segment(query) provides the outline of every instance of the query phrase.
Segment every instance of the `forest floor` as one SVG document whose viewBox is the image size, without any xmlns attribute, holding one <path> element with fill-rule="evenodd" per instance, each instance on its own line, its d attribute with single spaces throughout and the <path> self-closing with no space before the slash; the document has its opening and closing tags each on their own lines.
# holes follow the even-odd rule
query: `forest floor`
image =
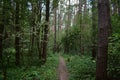
<svg viewBox="0 0 120 80">
<path fill-rule="evenodd" d="M 69 78 L 69 80 L 95 80 L 95 68 L 96 63 L 92 61 L 91 62 L 91 57 L 87 56 L 81 56 L 83 57 L 76 55 L 62 54 L 62 56 L 58 56 L 60 55 L 56 53 L 57 54 L 49 54 L 47 60 L 47 61 L 44 66 L 43 64 L 42 66 L 41 66 L 38 61 L 38 64 L 36 60 L 32 62 L 33 64 L 31 66 L 27 65 L 21 66 L 20 68 L 12 66 L 10 67 L 8 67 L 7 72 L 7 80 L 58 80 L 59 77 L 59 80 L 68 80 L 68 76 Z M 4 80 L 2 79 L 3 77 L 1 73 L 0 72 L 0 80 Z M 61 75 L 62 77 L 64 79 L 61 79 Z"/>
<path fill-rule="evenodd" d="M 58 75 L 58 80 L 70 80 L 68 78 L 68 74 L 67 67 L 65 61 L 62 56 L 59 56 L 59 63 L 57 71 Z"/>
</svg>

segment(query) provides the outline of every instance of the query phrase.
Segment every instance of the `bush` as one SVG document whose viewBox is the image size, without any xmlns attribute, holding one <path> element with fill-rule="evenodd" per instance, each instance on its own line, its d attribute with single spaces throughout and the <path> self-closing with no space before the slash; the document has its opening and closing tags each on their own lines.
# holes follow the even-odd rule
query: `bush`
<svg viewBox="0 0 120 80">
<path fill-rule="evenodd" d="M 79 28 L 78 28 L 76 26 L 72 27 L 70 30 L 69 28 L 69 32 L 65 34 L 64 35 L 61 40 L 62 46 L 63 44 L 64 49 L 67 47 L 69 49 L 68 52 L 69 53 L 74 53 L 72 52 L 77 53 L 79 50 L 80 52 L 79 48 L 80 42 L 79 44 L 80 40 L 80 32 Z M 68 35 L 67 36 L 67 34 L 68 34 Z M 64 50 L 64 51 L 65 51 L 65 50 Z"/>
<path fill-rule="evenodd" d="M 111 80 L 119 80 L 120 78 L 119 74 L 120 76 L 120 35 L 116 33 L 117 34 L 113 34 L 111 38 L 111 43 L 109 45 L 109 50 L 108 63 L 108 75 Z"/>
<path fill-rule="evenodd" d="M 96 65 L 95 61 L 92 61 L 90 57 L 81 56 L 83 57 L 75 56 L 71 56 L 73 57 L 69 57 L 71 58 L 69 62 L 67 63 L 69 72 L 70 74 L 70 80 L 95 80 L 95 72 L 96 66 L 94 65 Z"/>
<path fill-rule="evenodd" d="M 45 65 L 39 66 L 33 66 L 29 67 L 31 66 L 26 66 L 19 68 L 11 68 L 7 69 L 7 80 L 57 80 L 57 71 L 56 71 L 58 64 L 58 56 L 56 55 L 52 55 L 51 53 L 47 59 L 47 61 Z"/>
</svg>

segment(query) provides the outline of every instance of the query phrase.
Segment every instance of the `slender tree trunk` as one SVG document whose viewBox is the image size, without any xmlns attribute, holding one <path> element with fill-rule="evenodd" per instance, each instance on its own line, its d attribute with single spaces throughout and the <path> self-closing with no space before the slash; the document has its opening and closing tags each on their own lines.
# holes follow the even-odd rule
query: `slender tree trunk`
<svg viewBox="0 0 120 80">
<path fill-rule="evenodd" d="M 42 60 L 43 48 L 43 41 L 44 37 L 43 39 L 44 35 L 44 23 L 41 27 L 41 43 L 40 47 L 41 53 L 40 54 Z"/>
<path fill-rule="evenodd" d="M 42 55 L 43 63 L 45 63 L 47 58 L 47 47 L 48 39 L 47 41 L 48 37 L 48 33 L 49 29 L 48 30 L 49 24 L 49 8 L 50 0 L 46 0 L 46 20 L 45 18 L 46 22 L 44 30 L 44 34 L 43 47 L 43 54 Z"/>
<path fill-rule="evenodd" d="M 71 9 L 70 11 L 71 5 L 70 6 L 71 0 L 69 0 L 69 4 L 68 11 L 68 19 L 67 32 L 67 36 L 69 36 L 69 29 L 71 26 Z M 67 49 L 68 54 L 70 51 L 70 45 L 66 45 L 68 46 Z M 70 41 L 66 42 L 69 44 L 68 42 Z"/>
<path fill-rule="evenodd" d="M 120 17 L 120 0 L 118 0 L 118 9 L 119 19 Z"/>
<path fill-rule="evenodd" d="M 85 27 L 86 21 L 84 18 L 86 18 L 87 14 L 87 1 L 85 0 L 83 2 L 84 2 L 83 6 L 84 4 L 84 12 L 83 17 L 84 15 L 83 20 L 81 16 L 80 22 L 81 21 L 82 21 L 81 26 L 82 24 L 81 28 L 81 31 L 84 30 L 84 29 L 86 26 Z M 85 48 L 84 47 L 84 42 L 83 44 L 84 39 L 81 34 L 81 54 L 84 55 Z M 82 3 L 82 0 L 81 2 Z M 83 26 L 83 27 L 82 28 L 82 26 Z M 84 34 L 83 35 L 84 37 Z"/>
<path fill-rule="evenodd" d="M 2 58 L 3 54 L 2 56 L 3 48 L 3 44 L 2 46 L 3 38 L 3 33 L 4 27 L 3 23 L 4 22 L 0 23 L 0 63 L 2 59 Z"/>
<path fill-rule="evenodd" d="M 117 4 L 115 0 L 113 3 L 113 14 L 117 14 Z"/>
<path fill-rule="evenodd" d="M 109 39 L 108 41 L 109 32 L 110 24 L 110 19 L 109 21 L 110 17 L 110 11 L 109 4 L 109 0 L 98 0 L 98 29 L 99 27 L 98 31 L 99 29 L 98 34 L 98 50 L 97 59 L 96 74 L 96 80 L 107 80 L 107 63 L 108 49 L 108 43 Z"/>
<path fill-rule="evenodd" d="M 97 27 L 96 29 L 97 26 L 96 22 L 96 18 L 97 16 L 96 15 L 97 11 L 96 13 L 96 8 L 95 3 L 96 5 L 95 1 L 97 0 L 92 0 L 92 32 L 93 30 L 92 35 L 92 59 L 93 61 L 96 57 L 96 51 L 97 53 L 96 49 L 97 51 L 96 46 L 96 42 L 97 38 L 96 33 L 97 35 L 96 31 Z"/>
<path fill-rule="evenodd" d="M 34 2 L 33 1 L 32 8 L 32 24 L 31 28 L 32 30 L 31 35 L 32 33 L 31 38 L 31 45 L 30 52 L 30 56 L 33 57 L 34 44 L 35 40 L 35 18 L 36 16 L 35 11 L 35 7 L 36 3 Z"/>
<path fill-rule="evenodd" d="M 83 54 L 82 47 L 83 47 L 82 44 L 82 2 L 83 1 L 79 0 L 79 9 L 78 14 L 80 23 L 79 21 L 80 26 L 79 24 L 80 29 L 80 33 L 79 37 L 80 35 L 79 39 L 81 39 L 79 41 L 80 45 L 79 43 L 80 47 L 80 53 Z"/>
<path fill-rule="evenodd" d="M 20 3 L 16 2 L 16 9 L 15 22 L 15 29 L 16 33 L 15 40 L 15 48 L 16 52 L 15 55 L 16 61 L 15 62 L 16 66 L 20 66 L 20 33 L 19 20 L 19 4 Z"/>
<path fill-rule="evenodd" d="M 84 15 L 86 15 L 87 11 L 87 2 L 88 1 L 84 0 Z"/>
<path fill-rule="evenodd" d="M 71 16 L 70 5 L 70 0 L 69 0 L 69 4 L 68 11 L 68 23 L 67 27 L 69 28 L 71 25 Z"/>
<path fill-rule="evenodd" d="M 54 21 L 55 19 L 54 28 L 54 46 L 53 53 L 57 52 L 56 51 L 56 7 L 54 10 L 54 19 L 55 17 Z"/>
<path fill-rule="evenodd" d="M 67 22 L 66 31 L 66 36 L 70 35 L 69 34 L 69 27 L 71 26 L 70 13 L 70 0 L 68 0 L 69 2 L 68 10 L 67 15 L 67 20 L 68 18 Z M 69 48 L 70 46 L 68 40 L 66 40 L 66 42 L 64 50 L 65 53 L 69 53 Z"/>
<path fill-rule="evenodd" d="M 9 36 L 6 36 L 5 32 L 4 34 L 5 26 L 5 22 L 7 18 L 5 17 L 6 13 L 5 14 L 7 7 L 6 8 L 7 1 L 3 1 L 3 3 L 4 4 L 0 5 L 0 64 L 3 78 L 3 80 L 7 80 L 7 71 L 6 64 L 4 60 L 5 60 L 3 57 L 4 53 L 3 55 L 3 50 L 4 46 L 3 48 L 4 44 L 3 46 L 3 40 L 7 37 Z"/>
<path fill-rule="evenodd" d="M 38 25 L 37 28 L 37 43 L 38 53 L 39 57 L 38 55 L 39 60 L 41 60 L 41 47 L 40 44 L 41 46 L 40 39 L 40 31 L 41 27 L 40 29 L 41 25 L 40 27 Z M 39 9 L 36 11 L 39 11 L 37 15 L 38 19 L 37 20 L 38 23 L 41 23 L 41 18 L 42 6 L 41 7 L 42 2 L 40 1 L 39 0 L 38 5 L 37 9 Z"/>
<path fill-rule="evenodd" d="M 60 39 L 60 34 L 62 22 L 61 21 L 61 7 L 59 7 L 58 18 L 58 35 L 57 33 L 58 37 L 58 40 Z M 57 51 L 59 54 L 60 50 L 60 45 L 62 45 L 58 42 L 57 47 Z"/>
<path fill-rule="evenodd" d="M 3 15 L 5 14 L 4 7 L 3 6 L 5 5 L 0 5 L 0 9 L 1 7 L 0 12 L 1 14 L 0 15 L 1 19 L 0 17 L 0 64 L 2 62 L 3 52 L 3 47 L 2 42 L 3 44 L 3 38 L 4 26 L 4 20 Z"/>
</svg>

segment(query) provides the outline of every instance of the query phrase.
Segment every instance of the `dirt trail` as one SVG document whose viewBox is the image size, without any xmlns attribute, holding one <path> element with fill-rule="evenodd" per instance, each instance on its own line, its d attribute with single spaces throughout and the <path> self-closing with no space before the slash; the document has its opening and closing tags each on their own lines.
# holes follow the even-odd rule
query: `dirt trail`
<svg viewBox="0 0 120 80">
<path fill-rule="evenodd" d="M 64 60 L 62 56 L 59 56 L 59 63 L 57 71 L 58 73 L 58 80 L 70 80 L 68 78 L 68 74 L 66 65 Z"/>
</svg>

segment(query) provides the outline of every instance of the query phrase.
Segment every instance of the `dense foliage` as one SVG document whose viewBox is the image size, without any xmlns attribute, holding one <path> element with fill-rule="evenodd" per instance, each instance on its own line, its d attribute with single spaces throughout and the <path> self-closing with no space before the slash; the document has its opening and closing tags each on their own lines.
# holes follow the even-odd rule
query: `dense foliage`
<svg viewBox="0 0 120 80">
<path fill-rule="evenodd" d="M 14 67 L 16 66 L 9 68 L 8 67 L 7 74 L 7 80 L 34 80 L 32 79 L 39 80 L 57 80 L 57 75 L 58 77 L 57 72 L 58 60 L 58 56 L 59 58 L 58 54 L 54 55 L 53 54 L 49 54 L 48 59 L 45 65 L 39 66 L 40 65 L 36 66 L 23 66 L 20 68 Z M 92 61 L 90 57 L 88 56 L 83 56 L 81 57 L 77 55 L 73 56 L 74 55 L 63 55 L 65 59 L 67 66 L 70 78 L 70 80 L 88 80 L 86 79 L 90 80 L 88 79 L 94 80 L 95 76 L 95 61 Z M 4 76 L 0 75 L 0 79 L 2 79 L 2 77 Z"/>
<path fill-rule="evenodd" d="M 64 35 L 62 38 L 61 42 L 64 48 L 67 46 L 69 46 L 70 51 L 69 52 L 69 53 L 73 53 L 73 52 L 77 53 L 81 50 L 79 49 L 78 49 L 80 44 L 79 43 L 80 35 L 79 37 L 80 33 L 80 31 L 76 26 L 70 29 L 69 30 L 68 35 Z"/>
<path fill-rule="evenodd" d="M 120 43 L 120 34 L 119 36 L 120 32 L 120 29 L 117 29 L 120 27 L 120 23 L 119 16 L 115 15 L 113 16 L 112 17 L 112 26 L 115 26 L 113 28 L 113 32 L 111 37 L 110 38 L 109 48 L 108 63 L 108 74 L 110 79 L 115 80 L 113 79 L 118 80 L 119 80 L 120 76 L 119 78 L 120 72 L 120 61 L 119 63 L 120 59 L 120 45 L 119 47 Z"/>
<path fill-rule="evenodd" d="M 96 71 L 96 64 L 99 59 L 102 63 L 102 60 L 106 59 L 107 68 L 106 72 L 108 76 L 107 76 L 109 80 L 119 80 L 120 78 L 120 22 L 120 0 L 111 0 L 110 5 L 110 17 L 106 19 L 109 19 L 108 22 L 111 21 L 109 28 L 104 25 L 98 27 L 98 23 L 100 25 L 107 20 L 105 20 L 104 17 L 97 17 L 103 13 L 99 11 L 98 12 L 97 3 L 99 3 L 95 0 L 0 0 L 0 80 L 58 80 L 58 75 L 57 70 L 59 62 L 59 52 L 64 57 L 69 75 L 70 80 L 95 80 L 97 74 Z M 104 54 L 100 58 L 95 59 L 98 54 L 98 48 L 101 49 L 101 46 L 98 45 L 99 42 L 98 39 L 103 41 L 103 44 L 108 44 L 108 54 L 104 59 Z M 104 43 L 104 39 L 99 37 L 107 37 L 104 35 L 98 37 L 98 33 L 100 35 L 102 34 L 97 32 L 101 31 L 109 31 L 109 38 L 108 42 Z M 98 22 L 103 20 L 101 24 Z M 107 15 L 107 12 L 103 14 Z M 102 48 L 106 47 L 102 45 Z M 105 30 L 102 29 L 106 27 Z M 107 5 L 109 8 L 108 2 Z M 106 7 L 106 3 L 105 5 L 104 7 Z M 104 1 L 110 1 L 106 0 Z M 105 8 L 100 11 L 105 9 Z"/>
<path fill-rule="evenodd" d="M 120 43 L 120 35 L 116 34 L 113 34 L 111 41 L 111 43 L 109 45 L 109 49 L 108 62 L 108 72 L 109 78 L 115 80 L 113 79 L 118 80 L 120 77 L 119 78 L 120 73 L 120 61 L 119 63 L 120 57 L 120 45 L 119 47 Z"/>
</svg>

